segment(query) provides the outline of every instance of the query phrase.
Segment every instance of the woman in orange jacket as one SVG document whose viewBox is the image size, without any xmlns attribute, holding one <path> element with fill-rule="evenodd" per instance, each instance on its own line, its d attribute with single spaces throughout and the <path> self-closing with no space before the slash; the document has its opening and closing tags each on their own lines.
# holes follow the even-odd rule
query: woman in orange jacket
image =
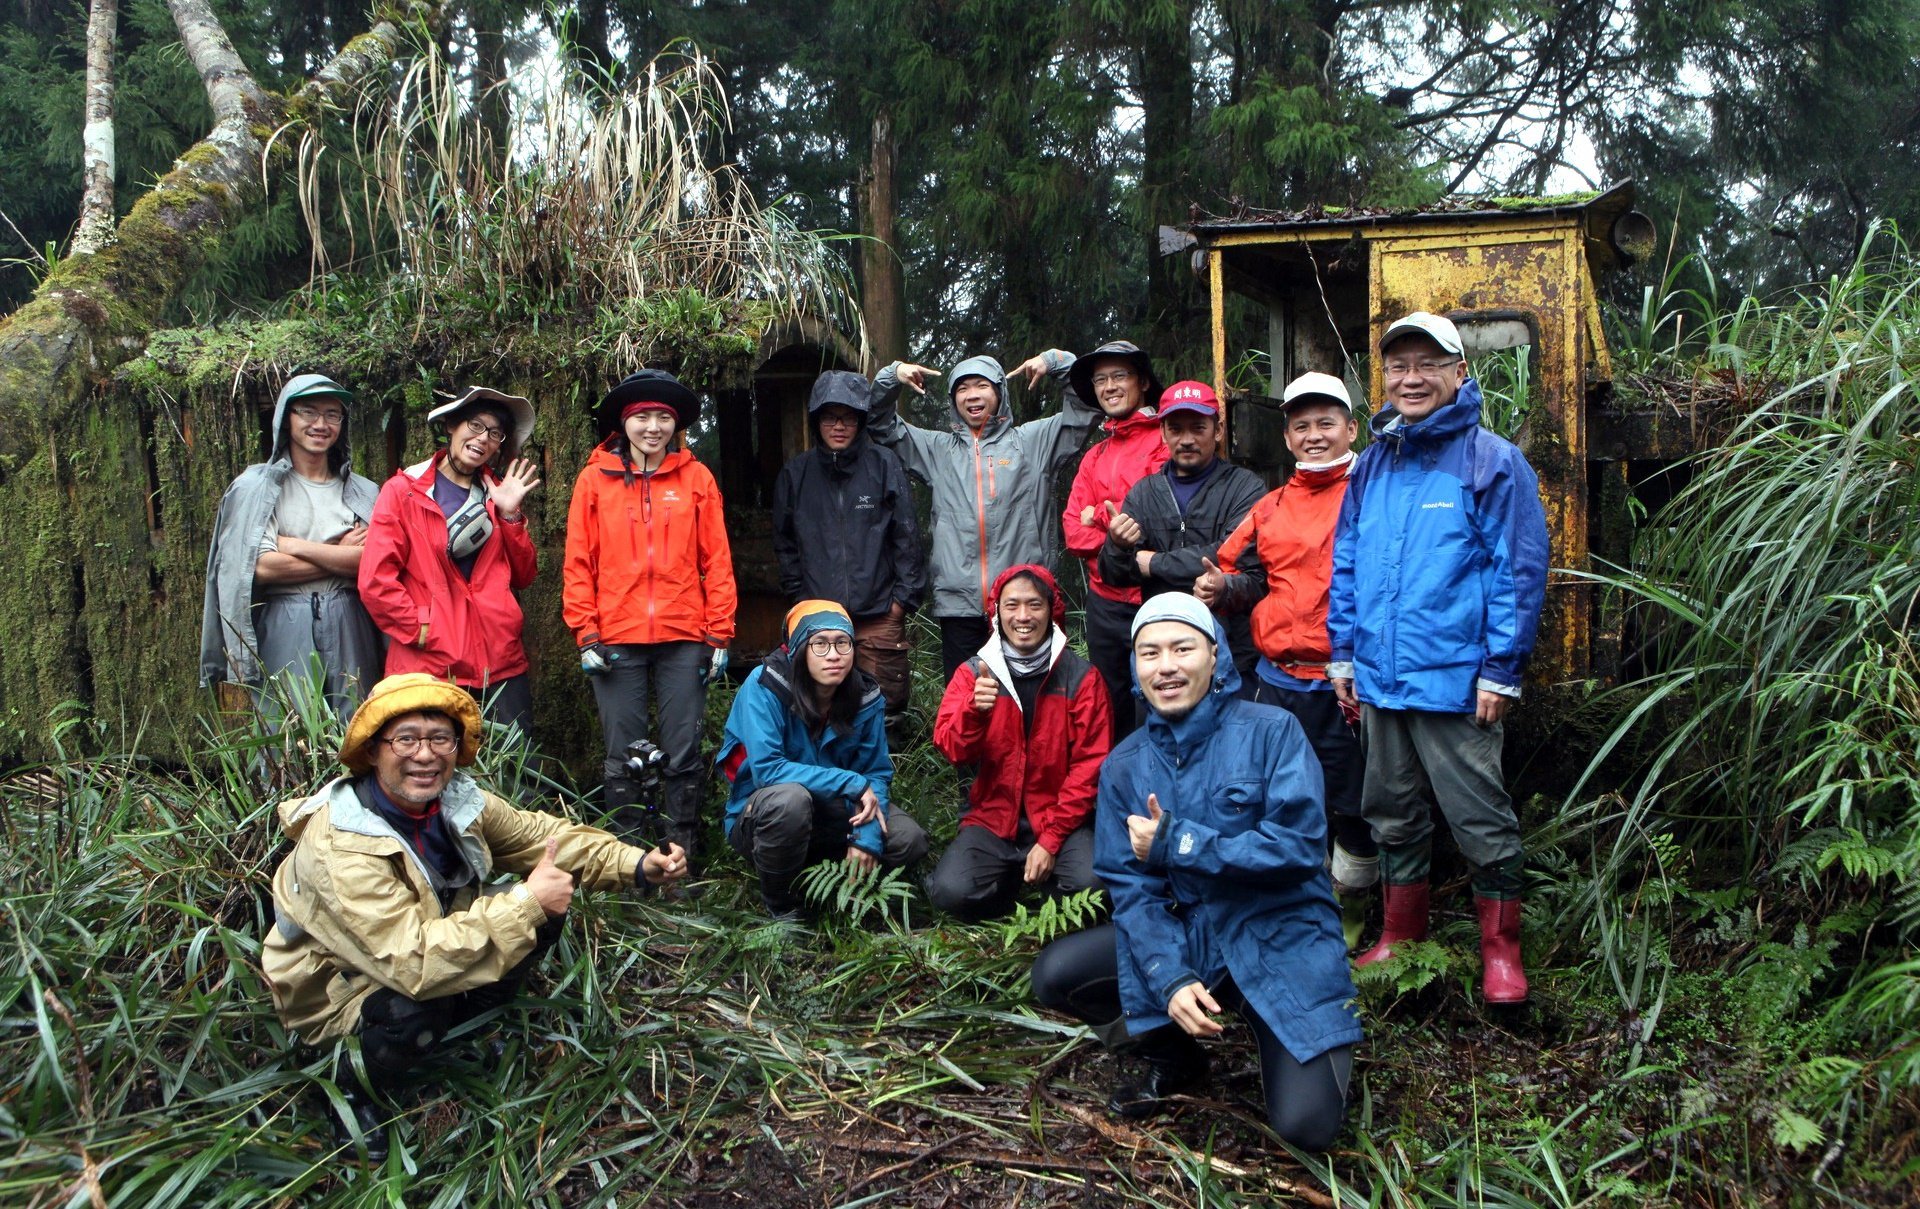
<svg viewBox="0 0 1920 1209">
<path fill-rule="evenodd" d="M 627 768 L 627 745 L 649 736 L 649 705 L 658 706 L 658 744 L 664 754 L 664 834 L 644 838 L 679 843 L 691 859 L 697 852 L 704 781 L 699 749 L 706 687 L 725 673 L 737 599 L 721 495 L 713 476 L 684 446 L 684 434 L 699 415 L 699 398 L 669 373 L 644 369 L 627 377 L 603 398 L 597 413 L 601 442 L 577 478 L 570 506 L 563 572 L 563 617 L 578 642 L 582 668 L 592 683 L 605 737 L 605 804 L 614 815 L 614 829 L 638 841 L 646 816 L 638 807 L 642 786 Z"/>
</svg>

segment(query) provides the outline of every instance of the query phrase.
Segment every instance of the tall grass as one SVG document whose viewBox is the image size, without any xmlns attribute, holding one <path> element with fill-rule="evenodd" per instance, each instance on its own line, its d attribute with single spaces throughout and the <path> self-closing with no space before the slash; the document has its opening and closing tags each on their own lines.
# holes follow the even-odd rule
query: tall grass
<svg viewBox="0 0 1920 1209">
<path fill-rule="evenodd" d="M 664 314 L 694 296 L 732 320 L 753 309 L 772 319 L 812 317 L 834 322 L 865 353 L 865 336 L 848 263 L 823 236 L 798 229 L 782 207 L 759 204 L 736 165 L 719 159 L 731 119 L 715 63 L 696 49 L 668 50 L 636 72 L 629 87 L 615 91 L 566 72 L 499 84 L 510 120 L 500 136 L 481 119 L 478 99 L 437 47 L 429 44 L 394 86 L 363 97 L 344 145 L 309 136 L 301 145 L 300 197 L 321 274 L 340 256 L 360 276 L 384 272 L 388 303 L 410 310 L 421 324 L 453 307 L 537 330 L 562 318 L 592 319 L 610 330 L 615 358 L 631 363 L 644 351 L 641 333 L 673 317 Z M 329 224 L 346 217 L 346 248 L 328 248 Z"/>
<path fill-rule="evenodd" d="M 1609 892 L 1637 884 L 1647 858 L 1687 882 L 1699 918 L 1731 905 L 1778 924 L 1749 929 L 1740 961 L 1761 960 L 1795 992 L 1841 991 L 1826 1022 L 1832 1041 L 1874 1056 L 1863 1059 L 1801 1053 L 1800 1105 L 1825 1114 L 1822 1131 L 1800 1114 L 1802 1144 L 1843 1131 L 1872 1099 L 1920 1085 L 1911 946 L 1920 931 L 1920 665 L 1911 639 L 1920 584 L 1920 485 L 1914 350 L 1920 343 L 1920 264 L 1894 230 L 1881 228 L 1848 274 L 1774 303 L 1745 299 L 1729 311 L 1699 310 L 1708 299 L 1669 289 L 1665 298 L 1694 312 L 1701 355 L 1772 388 L 1722 445 L 1691 460 L 1691 481 L 1643 532 L 1634 569 L 1602 578 L 1642 602 L 1654 673 L 1618 693 L 1619 722 L 1582 782 L 1590 788 L 1614 776 L 1625 757 L 1632 771 L 1615 791 L 1579 807 L 1577 817 L 1608 838 L 1596 855 L 1592 927 Z M 1673 350 L 1685 349 L 1680 318 L 1641 318 L 1642 333 L 1671 332 Z M 1703 894 L 1709 884 L 1731 887 L 1723 903 Z"/>
</svg>

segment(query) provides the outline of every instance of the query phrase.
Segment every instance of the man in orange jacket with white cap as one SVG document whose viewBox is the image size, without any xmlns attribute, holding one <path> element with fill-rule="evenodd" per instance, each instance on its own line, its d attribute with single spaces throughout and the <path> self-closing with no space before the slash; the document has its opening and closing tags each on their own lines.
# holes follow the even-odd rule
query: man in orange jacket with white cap
<svg viewBox="0 0 1920 1209">
<path fill-rule="evenodd" d="M 1299 721 L 1321 765 L 1329 822 L 1333 889 L 1343 908 L 1343 926 L 1349 946 L 1357 944 L 1365 916 L 1366 893 L 1378 879 L 1378 851 L 1359 804 L 1364 758 L 1354 724 L 1339 704 L 1325 670 L 1330 653 L 1326 624 L 1335 533 L 1358 430 L 1345 383 L 1329 374 L 1310 372 L 1297 377 L 1282 393 L 1286 440 L 1295 460 L 1294 472 L 1281 486 L 1260 500 L 1220 546 L 1215 562 L 1196 582 L 1194 593 L 1222 615 L 1252 613 L 1252 636 L 1260 655 L 1246 695 L 1256 702 L 1281 706 Z M 1255 553 L 1265 574 L 1238 574 L 1233 570 L 1249 549 Z"/>
</svg>

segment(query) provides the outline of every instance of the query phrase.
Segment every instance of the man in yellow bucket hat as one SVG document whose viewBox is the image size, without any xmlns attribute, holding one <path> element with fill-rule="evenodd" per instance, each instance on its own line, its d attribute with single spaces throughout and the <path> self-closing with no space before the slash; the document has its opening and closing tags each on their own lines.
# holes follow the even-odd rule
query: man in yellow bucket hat
<svg viewBox="0 0 1920 1209">
<path fill-rule="evenodd" d="M 384 1091 L 431 1053 L 451 1028 L 511 1001 L 541 953 L 557 939 L 576 885 L 605 890 L 663 885 L 686 875 L 686 855 L 677 844 L 649 852 L 566 818 L 518 808 L 480 787 L 465 770 L 477 756 L 483 724 L 478 706 L 465 689 L 421 671 L 388 677 L 376 684 L 349 724 L 339 755 L 348 772 L 309 797 L 284 801 L 279 814 L 294 846 L 273 877 L 275 922 L 262 947 L 262 964 L 281 1022 L 302 1040 L 315 1046 L 357 1035 L 369 1086 L 363 1089 L 344 1062 L 340 1082 L 371 1160 L 385 1154 L 384 1114 L 368 1091 Z M 523 879 L 503 888 L 486 884 L 502 871 Z"/>
</svg>

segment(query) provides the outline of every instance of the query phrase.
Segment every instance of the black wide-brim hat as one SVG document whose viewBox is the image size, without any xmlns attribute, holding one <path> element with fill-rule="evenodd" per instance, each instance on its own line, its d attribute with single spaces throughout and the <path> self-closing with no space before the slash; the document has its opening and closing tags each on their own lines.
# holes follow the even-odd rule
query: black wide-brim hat
<svg viewBox="0 0 1920 1209">
<path fill-rule="evenodd" d="M 621 427 L 621 413 L 631 404 L 644 402 L 661 404 L 674 413 L 676 433 L 684 433 L 699 419 L 700 397 L 671 374 L 661 370 L 643 369 L 627 376 L 603 397 L 597 411 L 597 431 L 603 439 Z"/>
<path fill-rule="evenodd" d="M 1142 407 L 1154 407 L 1164 389 L 1154 371 L 1150 355 L 1130 341 L 1118 340 L 1108 342 L 1077 359 L 1069 371 L 1069 382 L 1080 399 L 1090 406 L 1098 407 L 1092 380 L 1096 360 L 1104 358 L 1114 358 L 1126 361 L 1143 381 Z"/>
</svg>

